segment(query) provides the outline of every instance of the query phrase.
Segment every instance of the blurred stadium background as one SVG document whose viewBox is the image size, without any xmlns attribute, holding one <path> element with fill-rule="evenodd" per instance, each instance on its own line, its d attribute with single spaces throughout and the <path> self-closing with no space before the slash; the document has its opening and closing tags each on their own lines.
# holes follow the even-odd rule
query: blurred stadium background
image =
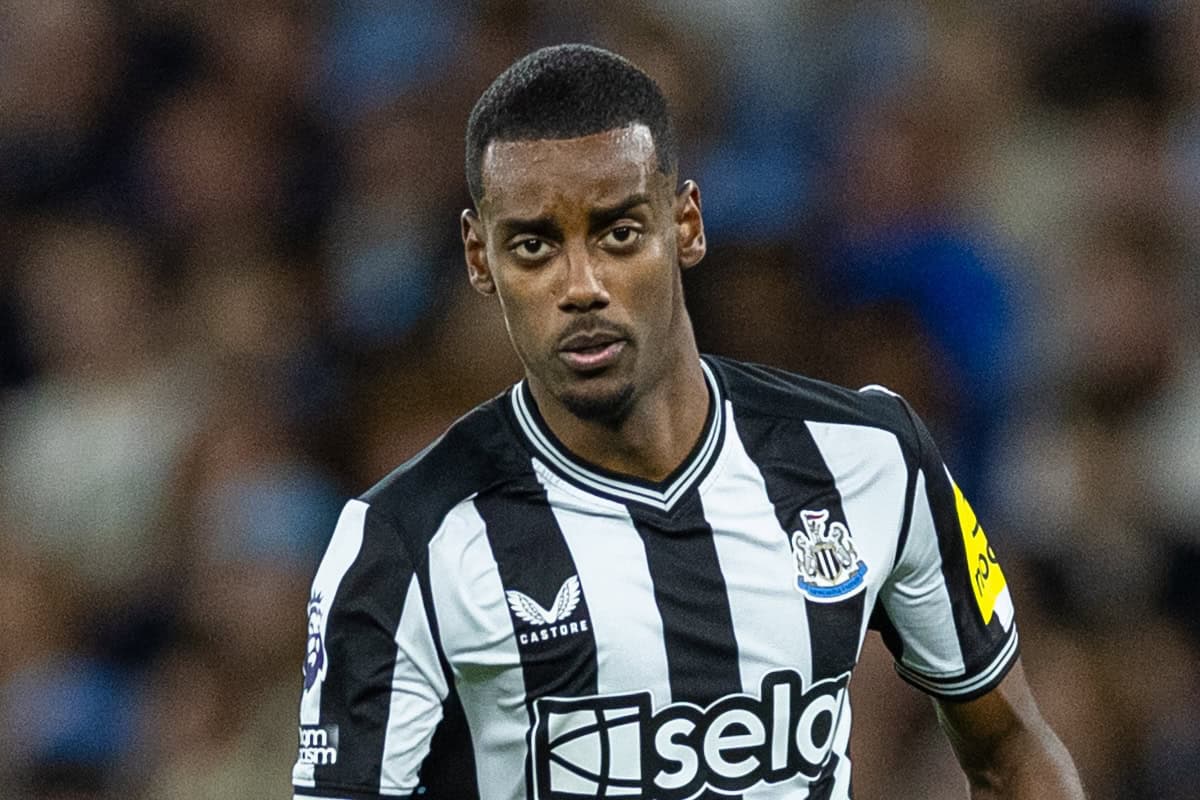
<svg viewBox="0 0 1200 800">
<path fill-rule="evenodd" d="M 930 423 L 959 482 L 970 490 L 1016 589 L 1027 669 L 1046 713 L 1074 754 L 1094 800 L 1195 798 L 1200 781 L 1200 239 L 1200 4 L 1127 0 L 986 3 L 663 0 L 615 5 L 537 0 L 342 3 L 176 0 L 3 0 L 0 16 L 0 797 L 66 800 L 289 798 L 308 582 L 340 508 L 472 405 L 504 389 L 519 374 L 495 306 L 467 289 L 456 213 L 469 202 L 462 176 L 462 131 L 473 99 L 510 60 L 541 44 L 587 40 L 622 52 L 656 76 L 674 104 L 683 140 L 682 171 L 701 183 L 712 252 L 686 282 L 702 348 L 800 370 L 847 386 L 879 381 L 905 394 Z M 928 701 L 894 677 L 880 645 L 871 640 L 855 685 L 857 797 L 939 799 L 966 796 Z"/>
</svg>

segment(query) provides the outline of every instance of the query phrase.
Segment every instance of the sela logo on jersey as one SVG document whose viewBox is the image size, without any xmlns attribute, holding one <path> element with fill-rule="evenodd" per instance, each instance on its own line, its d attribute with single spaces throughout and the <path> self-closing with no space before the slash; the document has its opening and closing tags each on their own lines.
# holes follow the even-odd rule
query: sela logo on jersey
<svg viewBox="0 0 1200 800">
<path fill-rule="evenodd" d="M 791 539 L 796 575 L 796 588 L 811 599 L 820 602 L 833 602 L 851 594 L 863 586 L 867 565 L 860 559 L 847 526 L 837 521 L 829 523 L 830 512 L 826 509 L 816 510 L 801 510 L 802 529 L 793 532 Z"/>
<path fill-rule="evenodd" d="M 764 675 L 758 697 L 745 694 L 727 695 L 703 709 L 690 703 L 672 703 L 654 712 L 651 692 L 572 699 L 542 698 L 536 701 L 533 737 L 534 797 L 538 800 L 560 800 L 587 797 L 653 798 L 657 800 L 688 800 L 706 789 L 737 794 L 763 782 L 776 783 L 801 777 L 809 782 L 817 780 L 829 763 L 849 673 L 820 682 L 804 691 L 801 675 L 790 669 Z"/>
<path fill-rule="evenodd" d="M 335 723 L 327 725 L 299 725 L 299 764 L 328 765 L 337 763 L 339 728 Z"/>
<path fill-rule="evenodd" d="M 506 590 L 506 598 L 515 617 L 528 625 L 533 626 L 532 630 L 518 632 L 518 640 L 521 645 L 534 644 L 588 631 L 588 619 L 569 620 L 579 604 L 581 597 L 580 581 L 577 575 L 573 575 L 562 584 L 550 609 L 546 609 L 524 593 L 514 590 Z"/>
<path fill-rule="evenodd" d="M 324 681 L 326 666 L 322 624 L 323 616 L 321 606 L 322 596 L 321 592 L 314 592 L 310 598 L 308 606 L 308 633 L 306 657 L 303 667 L 304 687 L 305 693 L 309 690 L 319 681 Z"/>
</svg>

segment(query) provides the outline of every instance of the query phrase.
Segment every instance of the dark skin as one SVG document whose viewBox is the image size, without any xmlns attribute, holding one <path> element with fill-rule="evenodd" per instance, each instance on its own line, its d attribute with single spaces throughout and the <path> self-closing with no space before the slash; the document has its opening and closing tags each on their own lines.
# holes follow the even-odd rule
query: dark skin
<svg viewBox="0 0 1200 800">
<path fill-rule="evenodd" d="M 659 172 L 652 139 L 643 125 L 568 140 L 493 142 L 485 153 L 483 168 L 485 195 L 478 213 L 467 210 L 461 217 L 469 280 L 478 291 L 498 296 L 514 348 L 524 364 L 530 389 L 547 423 L 568 448 L 585 459 L 614 471 L 660 481 L 685 458 L 702 431 L 709 399 L 684 301 L 680 273 L 703 259 L 705 246 L 698 188 L 690 181 L 674 192 L 675 178 Z"/>
<path fill-rule="evenodd" d="M 464 210 L 461 223 L 469 279 L 476 290 L 499 299 L 513 346 L 521 359 L 531 391 L 547 424 L 573 453 L 608 470 L 655 481 L 664 479 L 683 461 L 701 435 L 709 401 L 690 320 L 684 305 L 681 273 L 701 261 L 706 250 L 698 187 L 688 180 L 676 191 L 677 177 L 659 172 L 652 136 L 645 126 L 634 125 L 574 139 L 491 142 L 482 163 L 484 195 L 477 210 Z M 969 703 L 938 702 L 938 717 L 968 778 L 973 800 L 1083 800 L 1083 792 L 1069 755 L 1042 718 L 1018 663 L 996 689 Z"/>
<path fill-rule="evenodd" d="M 938 720 L 968 778 L 972 800 L 1035 800 L 1084 800 L 1084 792 L 1070 755 L 1042 717 L 1025 678 L 1022 665 L 1019 661 L 998 686 L 976 700 L 963 703 L 937 702 Z"/>
</svg>

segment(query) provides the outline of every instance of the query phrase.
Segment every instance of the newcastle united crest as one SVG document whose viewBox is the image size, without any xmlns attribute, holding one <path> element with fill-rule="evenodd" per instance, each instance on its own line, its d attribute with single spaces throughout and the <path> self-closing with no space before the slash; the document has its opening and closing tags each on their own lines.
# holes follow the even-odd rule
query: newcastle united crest
<svg viewBox="0 0 1200 800">
<path fill-rule="evenodd" d="M 796 588 L 813 600 L 820 602 L 833 602 L 855 592 L 863 583 L 868 566 L 859 557 L 848 527 L 842 522 L 829 522 L 829 510 L 801 510 L 802 529 L 793 532 L 791 539 L 796 573 Z"/>
</svg>

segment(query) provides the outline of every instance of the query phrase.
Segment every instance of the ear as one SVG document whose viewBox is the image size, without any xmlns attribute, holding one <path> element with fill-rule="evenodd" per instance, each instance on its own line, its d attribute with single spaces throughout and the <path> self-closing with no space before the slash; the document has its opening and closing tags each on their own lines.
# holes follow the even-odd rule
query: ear
<svg viewBox="0 0 1200 800">
<path fill-rule="evenodd" d="M 476 291 L 486 295 L 495 294 L 496 288 L 488 262 L 486 244 L 482 222 L 475 210 L 465 209 L 461 215 L 462 236 L 469 281 Z"/>
<path fill-rule="evenodd" d="M 706 253 L 706 243 L 702 219 L 700 190 L 694 181 L 689 180 L 684 182 L 676 195 L 674 212 L 677 237 L 677 252 L 681 268 L 688 269 L 701 261 Z"/>
</svg>

